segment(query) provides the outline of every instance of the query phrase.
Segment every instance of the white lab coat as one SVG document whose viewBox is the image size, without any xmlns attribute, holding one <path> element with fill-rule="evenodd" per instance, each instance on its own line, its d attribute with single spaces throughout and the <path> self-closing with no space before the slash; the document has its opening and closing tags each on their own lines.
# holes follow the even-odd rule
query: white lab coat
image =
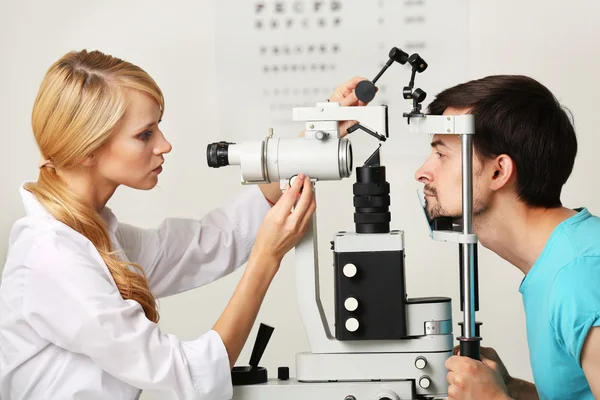
<svg viewBox="0 0 600 400">
<path fill-rule="evenodd" d="M 232 396 L 228 355 L 219 335 L 213 330 L 191 341 L 180 341 L 173 335 L 161 332 L 159 326 L 147 319 L 140 305 L 132 300 L 123 300 L 105 264 L 93 245 L 85 237 L 51 217 L 32 194 L 21 187 L 20 191 L 27 215 L 15 223 L 10 235 L 9 249 L 0 287 L 0 398 L 4 400 L 28 399 L 77 400 L 113 399 L 128 400 L 139 398 L 141 390 L 159 390 L 161 399 L 229 400 Z M 200 220 L 167 219 L 156 229 L 142 229 L 118 222 L 108 207 L 102 211 L 115 250 L 123 249 L 122 258 L 136 262 L 145 269 L 152 292 L 158 298 L 195 288 L 226 275 L 247 261 L 258 229 L 269 207 L 259 188 L 253 185 L 229 204 L 210 213 Z M 190 307 L 189 318 L 202 318 L 198 307 Z"/>
</svg>

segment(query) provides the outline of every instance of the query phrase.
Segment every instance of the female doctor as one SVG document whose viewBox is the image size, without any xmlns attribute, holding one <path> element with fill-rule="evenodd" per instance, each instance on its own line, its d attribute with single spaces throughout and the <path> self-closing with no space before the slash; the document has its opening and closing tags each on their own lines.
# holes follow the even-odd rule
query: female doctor
<svg viewBox="0 0 600 400">
<path fill-rule="evenodd" d="M 12 228 L 0 292 L 0 399 L 137 399 L 142 389 L 161 391 L 160 398 L 225 400 L 232 397 L 230 371 L 246 341 L 267 290 L 285 254 L 299 242 L 316 207 L 309 178 L 299 179 L 281 195 L 278 184 L 249 187 L 242 195 L 199 220 L 167 219 L 156 229 L 141 229 L 119 222 L 106 205 L 119 185 L 145 190 L 155 187 L 170 145 L 159 128 L 164 108 L 163 95 L 153 79 L 138 66 L 100 52 L 69 52 L 50 67 L 42 83 L 33 108 L 32 125 L 42 157 L 38 181 L 25 183 L 20 190 L 26 213 Z M 191 341 L 179 341 L 175 336 L 161 332 L 155 299 L 201 286 L 227 274 L 247 261 L 247 267 L 225 310 L 209 332 Z M 352 91 L 361 78 L 355 78 L 338 88 L 330 100 L 347 105 L 361 105 Z"/>
</svg>

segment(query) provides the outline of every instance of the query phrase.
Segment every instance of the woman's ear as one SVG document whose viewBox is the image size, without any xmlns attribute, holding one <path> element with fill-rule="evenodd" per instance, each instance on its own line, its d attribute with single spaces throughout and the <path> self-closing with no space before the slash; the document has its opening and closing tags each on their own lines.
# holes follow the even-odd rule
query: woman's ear
<svg viewBox="0 0 600 400">
<path fill-rule="evenodd" d="M 508 182 L 515 176 L 516 172 L 514 162 L 511 157 L 505 154 L 501 154 L 492 160 L 489 161 L 491 165 L 493 174 L 492 176 L 492 180 L 490 185 L 490 189 L 497 191 L 505 187 Z"/>
<path fill-rule="evenodd" d="M 84 159 L 83 164 L 83 166 L 87 168 L 92 167 L 95 163 L 95 155 L 96 154 L 92 153 Z"/>
</svg>

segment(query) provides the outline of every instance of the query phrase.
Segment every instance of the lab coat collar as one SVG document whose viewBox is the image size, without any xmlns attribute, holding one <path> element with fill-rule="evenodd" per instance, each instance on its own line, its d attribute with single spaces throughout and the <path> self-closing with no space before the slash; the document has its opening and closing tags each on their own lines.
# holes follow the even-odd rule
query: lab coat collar
<svg viewBox="0 0 600 400">
<path fill-rule="evenodd" d="M 25 185 L 30 181 L 24 181 L 19 190 L 24 206 L 25 212 L 27 216 L 51 216 L 51 214 L 49 213 L 32 193 L 25 189 Z M 114 235 L 118 226 L 117 218 L 109 207 L 104 207 L 100 214 L 105 223 L 110 234 Z"/>
</svg>

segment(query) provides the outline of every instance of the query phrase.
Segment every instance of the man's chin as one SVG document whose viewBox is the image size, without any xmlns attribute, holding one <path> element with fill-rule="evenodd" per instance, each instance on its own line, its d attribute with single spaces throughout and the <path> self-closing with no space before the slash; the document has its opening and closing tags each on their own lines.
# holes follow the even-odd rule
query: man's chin
<svg viewBox="0 0 600 400">
<path fill-rule="evenodd" d="M 430 220 L 442 218 L 451 218 L 453 222 L 458 223 L 462 221 L 462 214 L 455 214 L 449 213 L 444 210 L 437 210 L 434 208 L 432 209 L 426 209 L 426 211 L 427 215 Z"/>
</svg>

